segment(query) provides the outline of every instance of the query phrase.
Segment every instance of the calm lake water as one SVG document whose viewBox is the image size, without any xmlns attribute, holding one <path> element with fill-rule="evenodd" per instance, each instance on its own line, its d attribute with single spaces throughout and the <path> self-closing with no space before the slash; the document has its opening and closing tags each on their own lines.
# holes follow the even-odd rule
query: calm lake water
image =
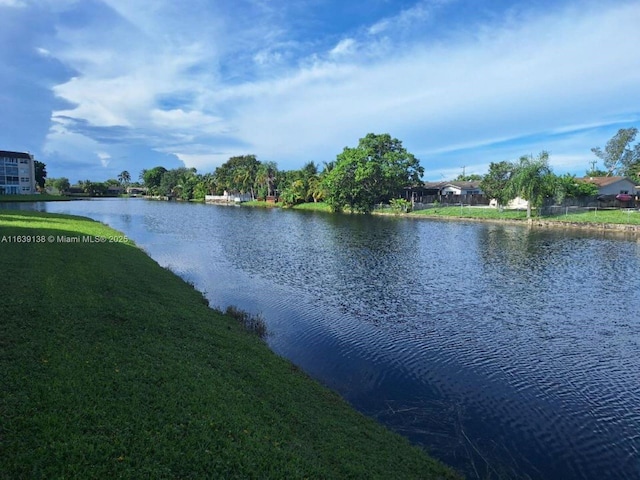
<svg viewBox="0 0 640 480">
<path fill-rule="evenodd" d="M 266 317 L 271 348 L 341 394 L 359 410 L 390 427 L 472 478 L 591 479 L 639 479 L 640 475 L 640 244 L 634 237 L 607 236 L 603 234 L 532 230 L 519 226 L 341 215 L 121 199 L 37 204 L 36 209 L 90 216 L 124 232 L 161 264 L 197 285 L 215 306 L 235 305 Z"/>
</svg>

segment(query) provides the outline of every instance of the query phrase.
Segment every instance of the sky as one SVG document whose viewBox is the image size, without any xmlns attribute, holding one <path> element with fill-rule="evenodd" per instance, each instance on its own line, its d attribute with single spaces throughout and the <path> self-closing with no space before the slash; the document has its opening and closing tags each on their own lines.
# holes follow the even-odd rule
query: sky
<svg viewBox="0 0 640 480">
<path fill-rule="evenodd" d="M 583 175 L 597 159 L 590 148 L 603 145 L 621 128 L 640 127 L 640 1 L 529 0 L 525 1 L 417 0 L 232 0 L 0 0 L 0 150 L 28 151 L 47 165 L 48 176 L 97 181 L 115 178 L 126 169 L 136 181 L 141 170 L 160 165 L 170 169 L 185 166 L 207 174 L 235 155 L 255 154 L 260 161 L 275 161 L 280 169 L 298 169 L 311 160 L 320 166 L 369 133 L 388 133 L 418 158 L 425 170 L 424 181 L 450 180 L 460 174 L 485 174 L 490 163 L 548 151 L 553 172 Z"/>
</svg>

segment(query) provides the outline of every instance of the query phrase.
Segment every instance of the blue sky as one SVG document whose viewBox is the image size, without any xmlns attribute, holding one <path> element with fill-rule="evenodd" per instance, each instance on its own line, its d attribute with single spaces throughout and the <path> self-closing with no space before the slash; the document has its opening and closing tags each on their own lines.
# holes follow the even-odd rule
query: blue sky
<svg viewBox="0 0 640 480">
<path fill-rule="evenodd" d="M 73 182 L 83 179 L 106 180 L 127 169 L 135 180 L 143 168 L 188 166 L 208 173 L 232 156 L 255 153 L 260 161 L 276 161 L 280 169 L 297 169 L 310 160 L 321 165 L 368 133 L 390 133 L 421 160 L 427 180 L 451 179 L 462 172 L 485 174 L 490 163 L 548 150 L 554 172 L 582 175 L 596 158 L 589 149 L 603 145 L 618 129 L 640 125 L 640 1 L 521 1 L 429 0 L 425 1 L 249 0 L 0 0 L 0 107 L 0 149 L 29 151 L 46 164 L 50 177 L 66 176 Z"/>
</svg>

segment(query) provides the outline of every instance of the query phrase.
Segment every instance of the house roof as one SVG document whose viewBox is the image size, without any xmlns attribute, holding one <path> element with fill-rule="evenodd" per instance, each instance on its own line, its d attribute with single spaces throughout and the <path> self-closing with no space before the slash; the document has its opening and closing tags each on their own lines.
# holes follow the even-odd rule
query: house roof
<svg viewBox="0 0 640 480">
<path fill-rule="evenodd" d="M 454 181 L 450 182 L 446 182 L 446 185 L 449 185 L 454 186 L 463 190 L 467 190 L 478 189 L 480 188 L 480 181 Z"/>
<path fill-rule="evenodd" d="M 428 189 L 435 189 L 439 190 L 443 188 L 448 186 L 452 186 L 462 190 L 471 190 L 480 189 L 480 181 L 442 181 L 438 182 L 423 182 L 423 188 Z"/>
<path fill-rule="evenodd" d="M 585 177 L 577 179 L 576 180 L 584 182 L 592 183 L 600 187 L 604 187 L 618 182 L 623 180 L 627 180 L 631 183 L 635 183 L 633 180 L 627 177 L 619 176 L 606 176 L 602 177 Z"/>
</svg>

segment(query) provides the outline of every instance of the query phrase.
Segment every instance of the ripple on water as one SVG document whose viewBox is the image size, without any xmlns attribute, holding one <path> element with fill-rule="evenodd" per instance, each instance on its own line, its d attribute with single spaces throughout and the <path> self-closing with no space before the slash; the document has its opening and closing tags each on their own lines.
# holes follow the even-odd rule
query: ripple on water
<svg viewBox="0 0 640 480">
<path fill-rule="evenodd" d="M 49 206 L 113 221 L 155 257 L 187 273 L 211 298 L 264 314 L 273 335 L 267 340 L 274 349 L 344 395 L 353 404 L 465 472 L 469 478 L 598 479 L 603 478 L 640 479 L 640 319 L 640 299 L 635 280 L 640 269 L 640 250 L 635 242 L 584 233 L 539 231 L 513 226 L 454 223 L 181 205 L 146 202 L 128 204 L 121 217 L 105 202 L 73 202 L 85 205 Z"/>
</svg>

